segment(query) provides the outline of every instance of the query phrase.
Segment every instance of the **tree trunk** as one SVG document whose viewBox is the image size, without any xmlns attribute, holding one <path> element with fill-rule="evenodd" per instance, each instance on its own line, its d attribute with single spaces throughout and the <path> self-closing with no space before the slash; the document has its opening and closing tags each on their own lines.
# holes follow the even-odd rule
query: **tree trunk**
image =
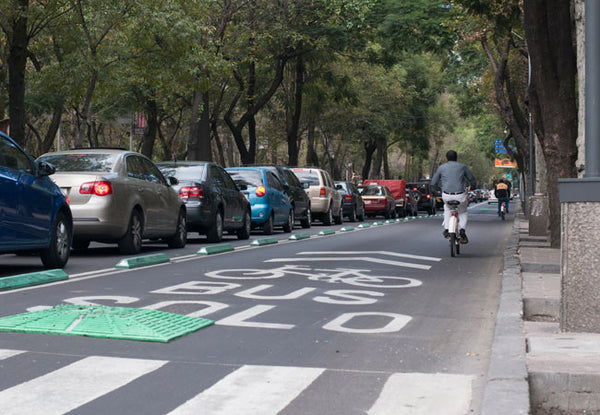
<svg viewBox="0 0 600 415">
<path fill-rule="evenodd" d="M 294 106 L 292 115 L 290 120 L 286 123 L 287 127 L 288 160 L 288 165 L 298 165 L 298 133 L 299 129 L 302 105 L 302 101 L 304 81 L 304 66 L 302 58 L 298 56 L 296 64 L 296 73 L 294 87 Z"/>
<path fill-rule="evenodd" d="M 64 104 L 65 100 L 61 96 L 57 101 L 54 106 L 53 111 L 51 122 L 40 149 L 40 154 L 46 153 L 51 150 L 57 135 L 58 130 L 59 130 L 63 112 L 64 110 Z"/>
<path fill-rule="evenodd" d="M 376 144 L 375 140 L 367 140 L 363 143 L 365 151 L 365 162 L 362 171 L 362 178 L 363 180 L 371 178 L 369 177 L 372 161 L 373 155 L 377 148 L 377 144 Z"/>
<path fill-rule="evenodd" d="M 18 7 L 22 12 L 17 14 L 16 18 L 12 23 L 12 37 L 10 40 L 8 60 L 9 82 L 9 107 L 10 129 L 12 138 L 20 144 L 25 146 L 25 128 L 26 120 L 25 97 L 25 74 L 27 55 L 28 38 L 27 33 L 27 12 L 29 4 L 28 0 L 18 0 Z"/>
<path fill-rule="evenodd" d="M 188 157 L 191 160 L 197 160 L 212 161 L 212 155 L 210 131 L 210 107 L 209 92 L 194 91 L 194 96 L 192 110 L 192 121 L 190 129 L 189 147 L 190 151 Z"/>
<path fill-rule="evenodd" d="M 152 99 L 148 99 L 146 102 L 146 112 L 147 124 L 144 133 L 142 143 L 141 154 L 142 154 L 151 159 L 153 154 L 153 150 L 157 134 L 158 128 L 158 109 L 156 101 Z"/>
<path fill-rule="evenodd" d="M 284 70 L 287 59 L 281 57 L 277 59 L 275 72 L 267 90 L 259 99 L 255 99 L 256 76 L 254 64 L 251 64 L 248 73 L 248 87 L 246 103 L 246 111 L 240 118 L 238 122 L 234 124 L 232 117 L 236 106 L 244 90 L 244 82 L 238 74 L 236 77 L 239 84 L 239 90 L 224 116 L 225 121 L 232 133 L 243 164 L 251 164 L 255 162 L 256 156 L 256 135 L 254 117 L 270 100 L 282 82 Z M 243 130 L 247 124 L 249 127 L 249 144 L 247 148 L 243 134 Z"/>
<path fill-rule="evenodd" d="M 576 142 L 577 137 L 576 66 L 576 58 L 573 43 L 570 3 L 563 0 L 524 0 L 524 24 L 527 36 L 536 90 L 535 99 L 539 112 L 534 112 L 533 123 L 543 150 L 547 168 L 551 247 L 560 247 L 560 205 L 558 197 L 558 178 L 572 178 L 577 176 L 576 164 L 577 154 Z"/>
<path fill-rule="evenodd" d="M 311 166 L 318 166 L 319 164 L 318 155 L 315 148 L 315 133 L 316 129 L 314 117 L 311 116 L 308 121 L 307 138 L 307 146 L 306 161 L 306 165 Z"/>
</svg>

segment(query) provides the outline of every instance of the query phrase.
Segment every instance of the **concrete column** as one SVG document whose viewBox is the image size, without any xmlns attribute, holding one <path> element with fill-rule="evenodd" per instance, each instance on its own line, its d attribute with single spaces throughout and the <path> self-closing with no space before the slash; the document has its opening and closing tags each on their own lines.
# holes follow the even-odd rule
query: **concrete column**
<svg viewBox="0 0 600 415">
<path fill-rule="evenodd" d="M 600 308 L 599 304 L 600 286 L 600 232 L 598 232 L 597 219 L 600 214 L 600 116 L 600 70 L 600 1 L 585 1 L 585 173 L 582 179 L 559 179 L 559 194 L 561 205 L 561 266 L 562 282 L 560 327 L 563 331 L 600 333 Z"/>
<path fill-rule="evenodd" d="M 536 194 L 529 198 L 529 235 L 534 236 L 545 236 L 549 235 L 549 211 L 548 196 L 541 194 Z"/>
<path fill-rule="evenodd" d="M 562 274 L 560 316 L 560 327 L 562 331 L 600 333 L 600 255 L 600 234 L 598 224 L 600 212 L 600 179 L 593 180 L 577 179 L 570 180 L 564 179 L 559 184 L 561 203 L 561 268 Z M 587 201 L 582 196 L 588 194 Z"/>
</svg>

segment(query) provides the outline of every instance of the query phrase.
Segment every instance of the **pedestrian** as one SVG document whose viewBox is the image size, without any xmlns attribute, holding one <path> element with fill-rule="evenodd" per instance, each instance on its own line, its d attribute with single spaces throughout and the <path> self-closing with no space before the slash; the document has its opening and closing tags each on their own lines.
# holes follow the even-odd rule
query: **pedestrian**
<svg viewBox="0 0 600 415">
<path fill-rule="evenodd" d="M 466 165 L 461 163 L 457 162 L 457 152 L 453 150 L 449 150 L 446 154 L 446 163 L 440 165 L 431 180 L 431 184 L 436 187 L 441 187 L 444 206 L 443 236 L 448 238 L 448 225 L 451 214 L 447 202 L 453 200 L 459 201 L 458 210 L 460 241 L 462 243 L 468 243 L 468 239 L 466 233 L 466 227 L 468 219 L 468 189 L 476 187 L 475 177 Z"/>
</svg>

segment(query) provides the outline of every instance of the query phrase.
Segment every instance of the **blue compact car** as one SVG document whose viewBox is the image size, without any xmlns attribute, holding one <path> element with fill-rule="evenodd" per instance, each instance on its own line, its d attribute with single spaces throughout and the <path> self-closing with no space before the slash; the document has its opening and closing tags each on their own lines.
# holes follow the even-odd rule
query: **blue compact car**
<svg viewBox="0 0 600 415">
<path fill-rule="evenodd" d="M 17 253 L 38 252 L 45 268 L 63 268 L 69 259 L 72 240 L 73 224 L 70 208 L 65 197 L 61 191 L 48 176 L 56 171 L 50 163 L 36 161 L 6 134 L 0 132 L 0 253 Z"/>
<path fill-rule="evenodd" d="M 285 192 L 284 187 L 275 174 L 267 168 L 241 167 L 226 168 L 226 170 L 249 200 L 251 205 L 252 227 L 262 227 L 264 234 L 268 235 L 272 234 L 274 226 L 282 226 L 284 232 L 291 232 L 293 228 L 295 219 L 293 210 L 288 196 Z"/>
</svg>

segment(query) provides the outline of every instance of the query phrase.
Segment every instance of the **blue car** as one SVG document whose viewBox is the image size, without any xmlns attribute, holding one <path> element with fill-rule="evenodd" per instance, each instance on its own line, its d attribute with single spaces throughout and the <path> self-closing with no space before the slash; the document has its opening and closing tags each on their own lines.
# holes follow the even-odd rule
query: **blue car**
<svg viewBox="0 0 600 415">
<path fill-rule="evenodd" d="M 237 167 L 226 169 L 237 185 L 247 197 L 251 204 L 252 228 L 262 227 L 264 234 L 268 235 L 272 234 L 274 226 L 282 226 L 284 232 L 291 232 L 293 228 L 295 219 L 294 212 L 287 195 L 282 184 L 274 173 L 266 168 Z"/>
<path fill-rule="evenodd" d="M 69 259 L 72 240 L 73 226 L 71 212 L 65 196 L 48 176 L 55 172 L 54 166 L 45 162 L 37 162 L 6 134 L 0 132 L 0 254 L 9 253 L 23 253 L 34 252 L 39 253 L 43 264 L 46 268 L 63 268 Z"/>
</svg>

